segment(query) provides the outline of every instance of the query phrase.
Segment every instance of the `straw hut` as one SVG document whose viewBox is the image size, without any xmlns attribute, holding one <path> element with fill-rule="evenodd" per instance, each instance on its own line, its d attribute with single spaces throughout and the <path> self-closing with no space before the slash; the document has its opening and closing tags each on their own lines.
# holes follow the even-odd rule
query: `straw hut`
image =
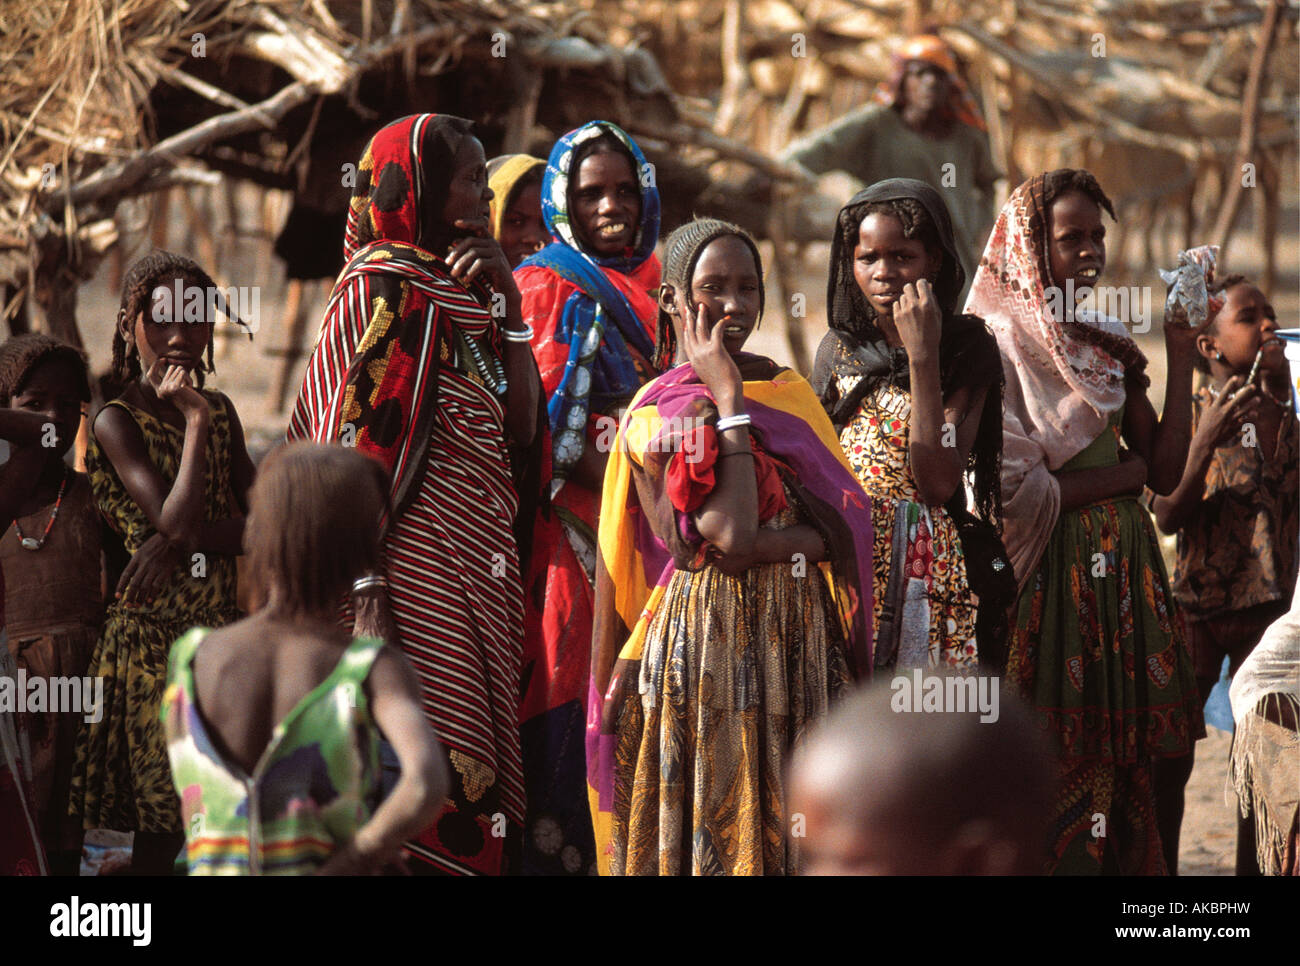
<svg viewBox="0 0 1300 966">
<path fill-rule="evenodd" d="M 11 329 L 36 325 L 75 342 L 76 286 L 122 238 L 122 214 L 176 186 L 248 183 L 292 194 L 289 216 L 265 219 L 293 278 L 329 277 L 337 269 L 334 252 L 312 243 L 341 225 L 347 191 L 344 175 L 372 131 L 388 119 L 416 110 L 445 110 L 476 118 L 487 151 L 544 151 L 557 134 L 595 116 L 607 117 L 632 130 L 658 168 L 667 228 L 693 214 L 722 214 L 773 240 L 777 286 L 788 290 L 799 242 L 827 237 L 826 220 L 840 201 L 800 190 L 793 205 L 780 203 L 770 187 L 794 176 L 771 158 L 792 139 L 871 99 L 903 37 L 924 27 L 935 29 L 956 49 L 988 122 L 993 150 L 1012 186 L 1027 173 L 1062 164 L 1084 164 L 1098 172 L 1152 260 L 1154 239 L 1228 242 L 1244 201 L 1255 195 L 1271 273 L 1279 188 L 1297 137 L 1294 72 L 1297 6 L 1284 0 L 925 0 L 352 0 L 56 0 L 26 9 L 0 36 L 6 100 L 0 116 L 0 296 Z M 200 254 L 211 244 L 208 220 L 187 190 L 171 192 L 189 210 Z M 808 360 L 798 325 L 786 320 L 795 361 Z"/>
<path fill-rule="evenodd" d="M 293 193 L 293 207 L 277 248 L 296 278 L 328 277 L 338 270 L 334 246 L 322 256 L 321 227 L 337 221 L 339 238 L 348 194 L 347 175 L 373 131 L 394 117 L 417 111 L 447 111 L 475 118 L 488 153 L 529 150 L 544 153 L 557 134 L 593 117 L 608 117 L 644 138 L 669 202 L 668 220 L 685 218 L 708 177 L 696 163 L 681 161 L 669 147 L 688 142 L 710 143 L 712 153 L 744 157 L 779 177 L 781 170 L 761 154 L 712 133 L 706 120 L 683 114 L 654 56 L 634 43 L 611 43 L 605 25 L 580 2 L 527 3 L 516 0 L 225 0 L 192 0 L 187 4 L 143 0 L 57 0 L 28 8 L 0 34 L 5 105 L 0 115 L 0 275 L 5 319 L 15 331 L 34 326 L 79 344 L 75 320 L 77 285 L 120 240 L 119 211 L 174 187 L 242 181 Z M 192 223 L 201 250 L 210 227 L 198 216 Z"/>
</svg>

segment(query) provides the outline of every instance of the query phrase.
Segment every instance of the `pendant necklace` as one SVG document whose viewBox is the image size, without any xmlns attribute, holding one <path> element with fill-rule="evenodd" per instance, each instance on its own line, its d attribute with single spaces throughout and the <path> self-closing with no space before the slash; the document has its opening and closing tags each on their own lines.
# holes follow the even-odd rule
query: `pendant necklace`
<svg viewBox="0 0 1300 966">
<path fill-rule="evenodd" d="M 24 536 L 17 520 L 14 520 L 14 527 L 22 548 L 29 551 L 39 551 L 43 546 L 50 533 L 59 512 L 69 475 L 65 469 L 56 501 L 43 533 L 39 540 L 33 537 Z"/>
</svg>

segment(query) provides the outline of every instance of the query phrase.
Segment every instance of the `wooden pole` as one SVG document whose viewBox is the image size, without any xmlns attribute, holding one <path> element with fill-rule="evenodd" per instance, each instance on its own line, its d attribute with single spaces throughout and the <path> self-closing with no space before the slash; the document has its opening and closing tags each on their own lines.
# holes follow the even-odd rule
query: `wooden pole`
<svg viewBox="0 0 1300 966">
<path fill-rule="evenodd" d="M 1243 98 L 1243 122 L 1233 165 L 1229 172 L 1227 195 L 1221 204 L 1211 236 L 1220 247 L 1219 257 L 1226 263 L 1227 245 L 1244 199 L 1243 168 L 1248 162 L 1254 150 L 1258 131 L 1259 105 L 1264 76 L 1284 5 L 1284 0 L 1273 0 L 1267 10 L 1261 29 L 1260 40 L 1255 50 Z"/>
</svg>

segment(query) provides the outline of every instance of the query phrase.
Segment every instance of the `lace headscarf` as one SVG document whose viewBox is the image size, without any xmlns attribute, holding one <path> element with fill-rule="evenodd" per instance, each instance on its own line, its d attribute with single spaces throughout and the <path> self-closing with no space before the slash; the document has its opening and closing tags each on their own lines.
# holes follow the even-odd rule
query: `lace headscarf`
<svg viewBox="0 0 1300 966">
<path fill-rule="evenodd" d="M 1050 272 L 1048 185 L 1068 178 L 1073 172 L 1062 170 L 1035 176 L 1018 187 L 1000 211 L 972 284 L 965 311 L 982 316 L 998 341 L 1005 376 L 1002 470 L 1004 542 L 1022 586 L 1034 570 L 1055 525 L 1060 506 L 1059 486 L 1052 473 L 1094 441 L 1126 399 L 1126 378 L 1141 380 L 1146 360 L 1119 320 L 1099 315 L 1072 317 Z"/>
</svg>

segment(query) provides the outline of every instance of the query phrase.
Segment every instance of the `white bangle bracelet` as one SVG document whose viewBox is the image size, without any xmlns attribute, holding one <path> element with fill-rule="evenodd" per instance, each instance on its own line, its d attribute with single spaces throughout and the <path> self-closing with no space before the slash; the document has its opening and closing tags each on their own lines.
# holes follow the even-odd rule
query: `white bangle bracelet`
<svg viewBox="0 0 1300 966">
<path fill-rule="evenodd" d="M 386 589 L 388 585 L 386 580 L 382 575 L 372 574 L 361 577 L 354 581 L 352 588 L 352 593 L 358 593 L 372 589 Z"/>
<path fill-rule="evenodd" d="M 750 414 L 746 413 L 739 414 L 719 419 L 716 424 L 716 432 L 721 433 L 729 429 L 744 426 L 750 425 L 752 421 Z"/>
<path fill-rule="evenodd" d="M 534 336 L 534 331 L 530 325 L 521 330 L 516 330 L 502 329 L 502 335 L 507 341 L 516 342 L 530 342 Z"/>
</svg>

